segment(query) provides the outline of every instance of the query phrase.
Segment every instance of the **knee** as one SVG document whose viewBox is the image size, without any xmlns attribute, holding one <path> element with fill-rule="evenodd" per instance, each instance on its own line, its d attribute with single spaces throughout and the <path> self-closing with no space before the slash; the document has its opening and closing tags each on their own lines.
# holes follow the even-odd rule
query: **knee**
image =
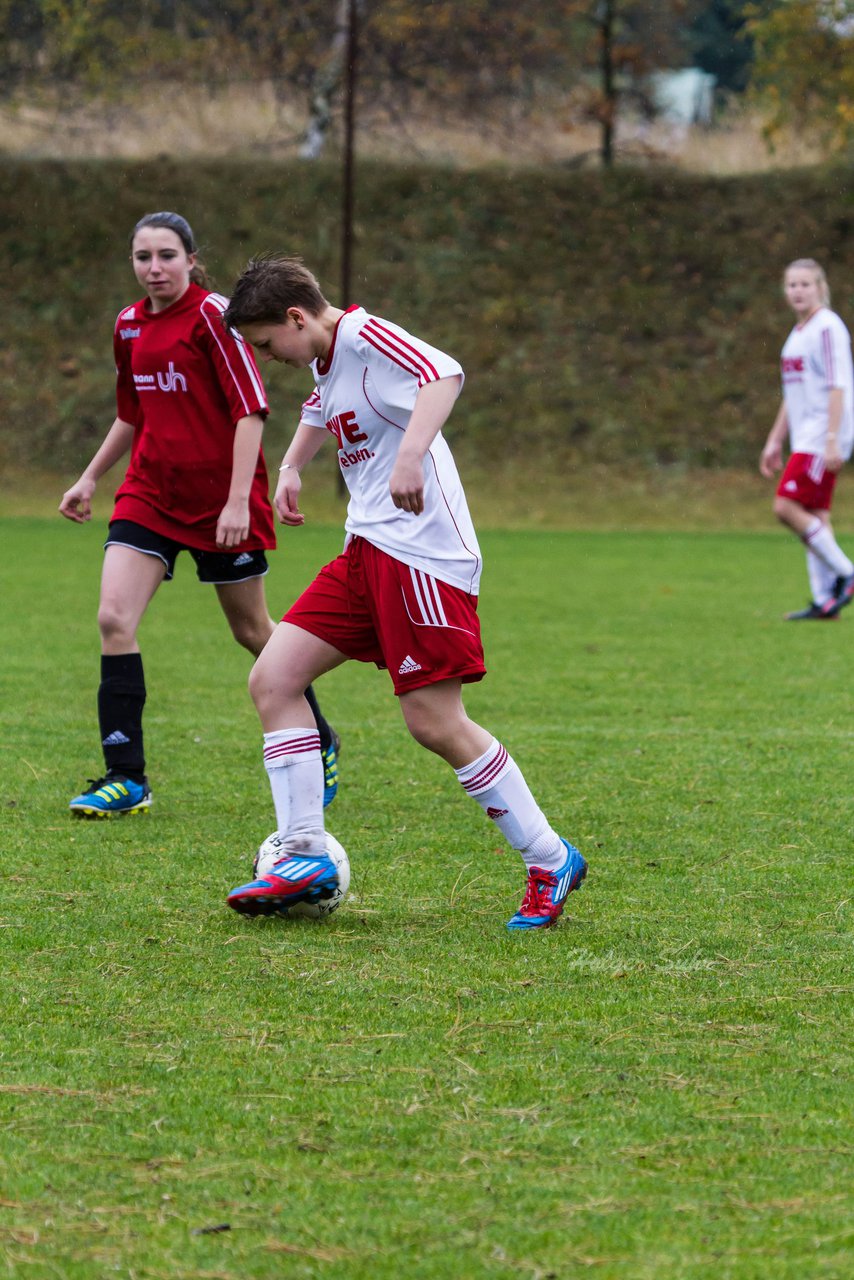
<svg viewBox="0 0 854 1280">
<path fill-rule="evenodd" d="M 436 754 L 443 755 L 444 751 L 445 735 L 439 731 L 439 727 L 429 722 L 416 719 L 407 719 L 407 726 L 411 735 L 418 744 Z"/>
<path fill-rule="evenodd" d="M 274 686 L 271 673 L 267 672 L 259 655 L 249 674 L 248 686 L 250 697 L 260 713 L 272 695 Z"/>
<path fill-rule="evenodd" d="M 129 612 L 121 607 L 119 602 L 109 599 L 105 599 L 100 602 L 98 613 L 98 625 L 102 641 L 113 648 L 118 645 L 120 649 L 123 644 L 129 647 L 135 643 L 135 628 L 133 619 Z"/>
<path fill-rule="evenodd" d="M 773 512 L 777 520 L 788 527 L 792 527 L 792 504 L 788 498 L 776 497 L 773 506 Z"/>
<path fill-rule="evenodd" d="M 234 639 L 257 658 L 261 653 L 272 633 L 273 627 L 269 619 L 258 620 L 247 616 L 230 618 L 229 623 Z"/>
<path fill-rule="evenodd" d="M 405 707 L 404 716 L 407 727 L 411 735 L 418 744 L 443 758 L 447 754 L 448 744 L 454 735 L 454 725 L 444 716 L 437 716 L 431 707 L 410 703 Z"/>
<path fill-rule="evenodd" d="M 250 695 L 262 721 L 269 715 L 276 712 L 293 697 L 302 695 L 302 688 L 296 685 L 286 669 L 279 664 L 268 659 L 262 651 L 253 666 L 249 676 L 248 685 Z"/>
</svg>

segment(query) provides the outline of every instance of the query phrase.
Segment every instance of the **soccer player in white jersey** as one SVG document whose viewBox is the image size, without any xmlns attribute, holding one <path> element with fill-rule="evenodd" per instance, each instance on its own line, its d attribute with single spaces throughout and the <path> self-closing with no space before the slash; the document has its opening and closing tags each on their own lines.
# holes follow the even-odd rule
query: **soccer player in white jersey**
<svg viewBox="0 0 854 1280">
<path fill-rule="evenodd" d="M 332 434 L 349 496 L 344 553 L 324 568 L 285 616 L 251 672 L 250 689 L 264 729 L 264 759 L 286 856 L 269 872 L 230 892 L 228 905 L 248 915 L 271 913 L 298 901 L 316 899 L 335 885 L 336 869 L 324 852 L 320 743 L 301 690 L 313 679 L 352 658 L 389 670 L 406 725 L 416 741 L 449 762 L 462 786 L 519 852 L 528 870 L 524 900 L 507 925 L 513 929 L 545 928 L 557 922 L 569 893 L 580 886 L 588 868 L 580 852 L 552 828 L 504 746 L 465 714 L 460 687 L 486 674 L 476 605 L 482 559 L 461 483 L 442 430 L 463 384 L 459 362 L 392 323 L 355 306 L 345 310 L 329 305 L 312 274 L 296 259 L 272 255 L 251 261 L 236 285 L 223 322 L 236 328 L 264 360 L 311 368 L 316 382 L 283 462 L 274 504 L 284 525 L 302 525 L 300 472 Z"/>
<path fill-rule="evenodd" d="M 807 608 L 784 615 L 790 621 L 834 619 L 854 596 L 854 564 L 837 543 L 830 522 L 830 506 L 838 472 L 851 455 L 854 444 L 854 380 L 850 333 L 839 316 L 831 310 L 829 289 L 823 269 L 813 259 L 797 259 L 784 270 L 783 292 L 797 319 L 781 353 L 783 400 L 760 458 L 760 473 L 769 479 L 781 468 L 784 443 L 788 435 L 790 454 L 777 489 L 774 505 L 775 516 L 801 539 L 806 548 L 811 601 Z"/>
</svg>

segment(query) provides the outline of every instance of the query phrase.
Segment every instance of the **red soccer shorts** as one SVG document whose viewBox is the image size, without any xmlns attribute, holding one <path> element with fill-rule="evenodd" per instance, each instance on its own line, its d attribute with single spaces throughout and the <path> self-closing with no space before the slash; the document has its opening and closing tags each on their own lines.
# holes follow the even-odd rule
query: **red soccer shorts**
<svg viewBox="0 0 854 1280">
<path fill-rule="evenodd" d="M 836 473 L 826 471 L 822 455 L 796 452 L 790 455 L 782 475 L 776 492 L 778 496 L 791 499 L 809 510 L 829 510 L 836 480 Z"/>
<path fill-rule="evenodd" d="M 396 695 L 449 679 L 459 679 L 464 683 L 482 680 L 485 670 L 476 597 L 396 559 L 359 537 L 353 538 L 343 554 L 324 567 L 282 619 L 307 631 L 354 659 L 389 669 Z"/>
</svg>

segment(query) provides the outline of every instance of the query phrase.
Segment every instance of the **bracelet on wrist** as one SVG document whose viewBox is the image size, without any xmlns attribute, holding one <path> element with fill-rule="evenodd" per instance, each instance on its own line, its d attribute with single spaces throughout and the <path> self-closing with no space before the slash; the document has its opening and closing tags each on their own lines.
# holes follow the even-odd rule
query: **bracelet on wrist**
<svg viewBox="0 0 854 1280">
<path fill-rule="evenodd" d="M 299 472 L 300 468 L 294 464 L 288 463 L 283 463 L 279 468 L 279 472 L 290 469 L 292 469 Z"/>
</svg>

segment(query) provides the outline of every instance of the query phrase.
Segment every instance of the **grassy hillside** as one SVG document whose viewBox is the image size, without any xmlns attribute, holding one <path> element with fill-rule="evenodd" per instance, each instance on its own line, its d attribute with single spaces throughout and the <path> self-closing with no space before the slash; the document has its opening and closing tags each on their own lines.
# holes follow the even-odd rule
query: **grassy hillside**
<svg viewBox="0 0 854 1280">
<path fill-rule="evenodd" d="M 781 266 L 793 256 L 812 255 L 827 263 L 837 310 L 854 320 L 854 212 L 847 172 L 826 169 L 725 180 L 629 169 L 610 174 L 564 170 L 468 173 L 362 164 L 358 173 L 355 301 L 391 317 L 459 355 L 469 379 L 451 434 L 462 462 L 491 473 L 529 475 L 546 463 L 553 475 L 595 463 L 751 468 L 777 404 L 777 356 L 789 323 L 778 289 Z M 219 288 L 225 291 L 251 252 L 276 247 L 299 253 L 316 269 L 333 300 L 339 300 L 339 172 L 337 168 L 251 162 L 7 162 L 0 167 L 6 305 L 0 310 L 0 368 L 2 372 L 2 457 L 5 463 L 73 471 L 87 459 L 113 417 L 113 383 L 110 338 L 115 312 L 138 294 L 127 260 L 127 234 L 139 215 L 154 208 L 177 207 L 194 225 Z M 271 452 L 289 435 L 308 377 L 278 370 L 271 375 Z"/>
</svg>

